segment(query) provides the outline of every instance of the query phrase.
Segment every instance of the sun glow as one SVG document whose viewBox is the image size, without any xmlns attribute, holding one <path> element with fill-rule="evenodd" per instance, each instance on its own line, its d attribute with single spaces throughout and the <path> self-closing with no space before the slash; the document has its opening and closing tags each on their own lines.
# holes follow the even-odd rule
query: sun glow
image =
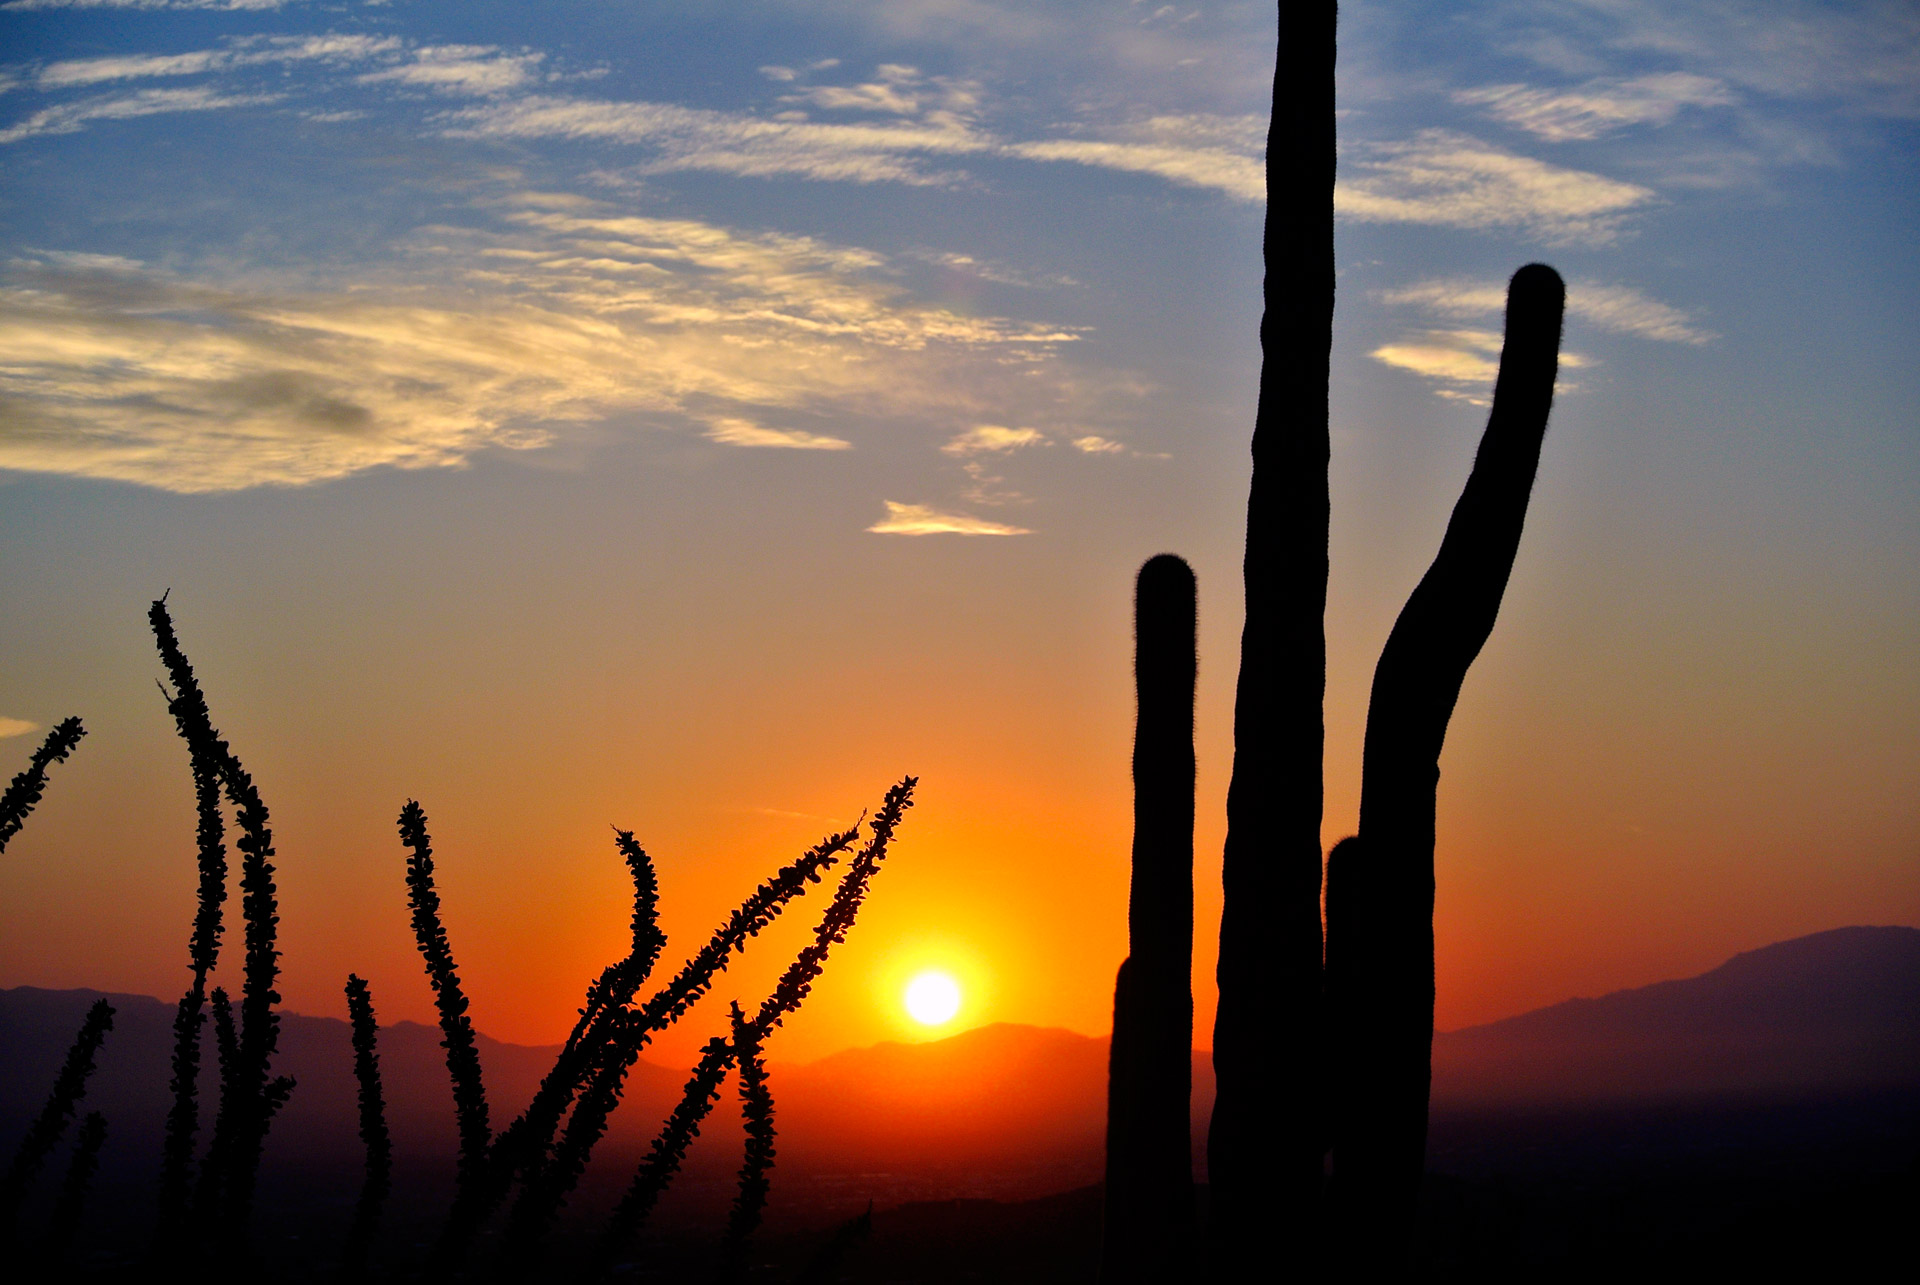
<svg viewBox="0 0 1920 1285">
<path fill-rule="evenodd" d="M 925 971 L 914 976 L 905 989 L 903 998 L 905 1007 L 910 1016 L 922 1025 L 937 1026 L 946 1023 L 957 1014 L 961 1001 L 961 992 L 958 982 L 948 973 L 937 971 Z"/>
</svg>

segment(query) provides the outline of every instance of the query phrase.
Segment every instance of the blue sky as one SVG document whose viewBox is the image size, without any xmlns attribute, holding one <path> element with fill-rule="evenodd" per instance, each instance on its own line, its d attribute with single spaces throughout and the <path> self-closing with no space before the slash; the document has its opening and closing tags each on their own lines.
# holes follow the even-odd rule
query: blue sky
<svg viewBox="0 0 1920 1285">
<path fill-rule="evenodd" d="M 1023 782 L 1042 781 L 1093 843 L 1124 854 L 1128 577 L 1146 555 L 1174 548 L 1200 570 L 1203 617 L 1201 854 L 1217 862 L 1257 338 L 1269 6 L 822 0 L 811 3 L 10 3 L 0 8 L 0 560 L 11 605 L 0 634 L 1 749 L 76 708 L 123 737 L 82 799 L 181 793 L 150 687 L 141 605 L 169 585 L 269 744 L 298 826 L 375 862 L 390 801 L 422 772 L 515 834 L 497 784 L 605 720 L 675 729 L 682 752 L 620 744 L 666 784 L 624 787 L 585 770 L 577 807 L 697 831 L 674 773 L 761 776 L 737 806 L 798 815 L 867 795 L 913 755 L 973 780 L 971 842 L 1021 849 Z M 1328 836 L 1351 827 L 1366 682 L 1386 628 L 1434 548 L 1483 421 L 1508 273 L 1543 258 L 1571 283 L 1559 399 L 1508 612 L 1468 690 L 1448 753 L 1458 817 L 1441 901 L 1476 1017 L 1839 922 L 1919 920 L 1919 422 L 1920 11 L 1908 2 L 1544 0 L 1345 7 L 1341 27 Z M 833 772 L 772 765 L 880 677 L 912 685 L 920 730 L 837 755 Z M 1589 899 L 1622 942 L 1606 972 L 1554 954 L 1554 907 Z M 1080 970 L 1029 1017 L 1087 1025 L 1110 979 L 1106 960 Z M 14 981 L 52 977 L 55 948 L 22 926 L 6 962 Z M 376 772 L 354 758 L 393 710 L 415 727 Z M 77 852 L 102 833 L 52 819 L 46 842 Z M 303 774 L 356 800 L 342 821 Z M 1682 929 L 1724 910 L 1724 931 Z"/>
</svg>

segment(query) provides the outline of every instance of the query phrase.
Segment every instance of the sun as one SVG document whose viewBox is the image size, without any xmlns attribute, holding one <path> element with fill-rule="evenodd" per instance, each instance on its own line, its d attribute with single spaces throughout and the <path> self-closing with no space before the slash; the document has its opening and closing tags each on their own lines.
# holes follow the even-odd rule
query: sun
<svg viewBox="0 0 1920 1285">
<path fill-rule="evenodd" d="M 930 970 L 919 973 L 908 982 L 903 998 L 905 1007 L 909 1015 L 919 1023 L 929 1026 L 940 1026 L 952 1019 L 958 1011 L 961 1003 L 961 992 L 958 982 L 948 973 Z"/>
</svg>

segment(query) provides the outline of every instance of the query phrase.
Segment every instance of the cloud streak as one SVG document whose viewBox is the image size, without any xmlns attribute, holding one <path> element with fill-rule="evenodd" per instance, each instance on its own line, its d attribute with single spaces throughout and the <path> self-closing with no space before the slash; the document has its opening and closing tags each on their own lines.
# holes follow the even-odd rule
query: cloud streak
<svg viewBox="0 0 1920 1285">
<path fill-rule="evenodd" d="M 8 265 L 0 301 L 0 468 L 117 479 L 184 492 L 320 482 L 373 468 L 458 466 L 482 450 L 537 448 L 571 425 L 612 420 L 696 431 L 726 445 L 836 451 L 851 440 L 764 425 L 769 418 L 941 424 L 1038 397 L 1071 404 L 1073 382 L 1055 367 L 1054 351 L 1076 333 L 993 317 L 965 316 L 917 301 L 884 277 L 885 261 L 867 251 L 798 237 L 745 233 L 691 220 L 648 219 L 610 213 L 581 200 L 526 198 L 492 227 L 424 229 L 412 249 L 426 269 L 297 290 L 238 281 L 195 281 L 104 258 L 43 254 Z"/>
<path fill-rule="evenodd" d="M 909 504 L 884 500 L 887 513 L 885 518 L 865 529 L 870 533 L 915 536 L 950 534 L 968 536 L 1011 536 L 1031 534 L 1031 530 L 961 514 L 943 512 L 926 505 Z"/>
<path fill-rule="evenodd" d="M 1653 341 L 1700 345 L 1712 342 L 1718 336 L 1702 327 L 1689 313 L 1658 300 L 1633 287 L 1577 279 L 1568 285 L 1567 313 L 1598 328 Z M 1507 287 L 1501 282 L 1465 279 L 1434 279 L 1380 293 L 1381 302 L 1396 306 L 1411 306 L 1444 316 L 1459 317 L 1500 316 L 1505 308 Z"/>
<path fill-rule="evenodd" d="M 1362 144 L 1342 158 L 1345 177 L 1336 185 L 1336 207 L 1343 216 L 1368 222 L 1427 224 L 1473 230 L 1518 232 L 1550 245 L 1605 244 L 1619 237 L 1629 215 L 1655 202 L 1655 194 L 1647 188 L 1522 156 L 1460 133 L 1432 128 L 1404 141 Z"/>
</svg>

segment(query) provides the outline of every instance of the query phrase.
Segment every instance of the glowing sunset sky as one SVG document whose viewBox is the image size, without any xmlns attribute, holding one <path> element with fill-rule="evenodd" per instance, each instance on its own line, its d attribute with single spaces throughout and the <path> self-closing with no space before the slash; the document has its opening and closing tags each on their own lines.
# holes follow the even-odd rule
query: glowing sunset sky
<svg viewBox="0 0 1920 1285">
<path fill-rule="evenodd" d="M 192 794 L 143 614 L 164 589 L 223 730 L 275 809 L 288 1008 L 337 1015 L 348 970 L 370 977 L 383 1021 L 432 1012 L 407 923 L 395 814 L 410 796 L 429 812 L 449 930 L 480 1028 L 512 1041 L 558 1040 L 590 975 L 622 951 L 627 894 L 609 826 L 631 827 L 660 863 L 669 962 L 682 958 L 757 880 L 915 772 L 922 792 L 859 925 L 774 1057 L 926 1035 L 899 1001 L 911 976 L 939 968 L 963 987 L 956 1027 L 1001 1019 L 1104 1032 L 1125 938 L 1132 574 L 1154 552 L 1186 555 L 1201 584 L 1196 1042 L 1208 1041 L 1257 336 L 1271 5 L 982 0 L 462 3 L 228 0 L 10 0 L 0 16 L 0 778 L 17 771 L 48 724 L 77 712 L 92 732 L 0 865 L 0 983 L 179 993 L 192 905 Z M 1445 1028 L 1710 967 L 1735 951 L 1845 923 L 1920 923 L 1920 12 L 1907 0 L 1490 0 L 1344 6 L 1328 695 L 1328 843 L 1354 826 L 1366 688 L 1386 630 L 1435 549 L 1483 423 L 1508 273 L 1543 258 L 1571 283 L 1560 388 L 1527 530 L 1498 629 L 1468 679 L 1443 759 L 1439 836 L 1439 1024 Z M 727 998 L 758 999 L 825 899 L 801 901 L 666 1046 L 680 1054 L 716 1031 Z"/>
</svg>

